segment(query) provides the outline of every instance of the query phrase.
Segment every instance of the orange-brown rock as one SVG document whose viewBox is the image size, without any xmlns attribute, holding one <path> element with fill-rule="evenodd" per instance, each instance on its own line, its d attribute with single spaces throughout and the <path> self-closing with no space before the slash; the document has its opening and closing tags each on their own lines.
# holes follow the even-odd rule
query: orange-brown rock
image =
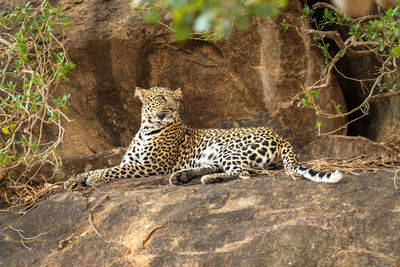
<svg viewBox="0 0 400 267">
<path fill-rule="evenodd" d="M 313 140 L 315 136 L 314 124 L 321 119 L 311 110 L 297 108 L 295 103 L 291 103 L 293 97 L 305 87 L 317 81 L 321 72 L 324 67 L 320 52 L 309 37 L 299 34 L 310 25 L 300 19 L 302 7 L 299 1 L 291 1 L 280 17 L 265 21 L 254 21 L 252 28 L 245 32 L 235 32 L 227 39 L 215 42 L 191 40 L 181 44 L 174 43 L 171 39 L 170 31 L 162 25 L 147 25 L 142 22 L 141 16 L 134 11 L 127 0 L 107 1 L 90 0 L 86 1 L 76 1 L 60 0 L 70 14 L 73 26 L 59 33 L 59 37 L 64 36 L 65 45 L 72 60 L 78 65 L 70 74 L 71 82 L 61 87 L 59 93 L 71 93 L 71 107 L 68 114 L 73 121 L 66 126 L 65 140 L 59 151 L 60 155 L 65 156 L 94 153 L 120 146 L 128 146 L 140 123 L 140 103 L 133 97 L 135 85 L 146 88 L 153 86 L 163 86 L 173 88 L 183 87 L 184 95 L 184 107 L 182 114 L 188 125 L 195 127 L 215 127 L 222 121 L 235 119 L 261 111 L 269 113 L 280 123 L 290 128 L 301 141 L 307 143 Z M 321 93 L 318 102 L 329 111 L 334 110 L 331 100 L 345 107 L 341 90 L 334 78 L 332 84 Z M 322 120 L 322 132 L 331 131 L 343 123 L 342 119 Z M 280 24 L 283 19 L 295 26 L 286 31 Z"/>
<path fill-rule="evenodd" d="M 400 238 L 397 224 L 400 220 L 400 205 L 399 190 L 394 187 L 392 174 L 387 172 L 369 173 L 359 172 L 359 176 L 346 175 L 340 184 L 331 185 L 315 183 L 302 179 L 295 182 L 286 175 L 277 176 L 275 181 L 267 176 L 259 176 L 250 180 L 237 180 L 221 184 L 203 185 L 196 181 L 186 186 L 169 186 L 167 177 L 125 180 L 102 185 L 93 190 L 59 193 L 37 204 L 23 216 L 19 217 L 11 213 L 0 213 L 0 266 L 206 266 L 400 266 Z M 16 230 L 21 230 L 20 234 L 30 239 L 23 239 Z"/>
<path fill-rule="evenodd" d="M 357 137 L 334 135 L 321 137 L 304 147 L 303 148 L 300 156 L 302 161 L 325 158 L 340 159 L 345 159 L 343 160 L 358 158 L 362 157 L 374 159 L 379 159 L 390 160 L 391 159 L 400 160 L 400 154 L 396 151 L 389 147 L 370 140 L 364 137 L 359 136 Z"/>
</svg>

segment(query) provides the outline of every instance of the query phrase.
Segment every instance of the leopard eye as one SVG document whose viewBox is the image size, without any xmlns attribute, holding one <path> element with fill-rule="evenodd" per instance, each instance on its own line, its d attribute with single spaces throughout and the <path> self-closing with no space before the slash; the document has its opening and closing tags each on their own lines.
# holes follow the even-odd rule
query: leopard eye
<svg viewBox="0 0 400 267">
<path fill-rule="evenodd" d="M 166 101 L 166 98 L 162 95 L 158 95 L 156 96 L 157 100 Z"/>
</svg>

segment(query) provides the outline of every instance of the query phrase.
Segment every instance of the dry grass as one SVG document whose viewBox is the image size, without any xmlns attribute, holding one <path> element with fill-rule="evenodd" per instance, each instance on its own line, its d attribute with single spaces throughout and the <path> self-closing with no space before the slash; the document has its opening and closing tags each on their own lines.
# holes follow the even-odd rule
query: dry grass
<svg viewBox="0 0 400 267">
<path fill-rule="evenodd" d="M 322 171 L 327 172 L 331 171 L 340 170 L 346 173 L 351 175 L 360 176 L 360 171 L 366 171 L 376 173 L 380 171 L 388 172 L 393 174 L 394 187 L 398 189 L 397 184 L 400 184 L 397 179 L 400 175 L 400 155 L 396 156 L 387 156 L 386 155 L 373 157 L 369 156 L 359 156 L 354 158 L 348 159 L 341 159 L 327 158 L 307 161 L 298 163 L 311 168 L 317 171 Z M 259 170 L 249 169 L 249 171 L 258 175 L 261 174 L 265 174 L 271 177 L 276 182 L 275 176 L 285 173 L 284 169 L 280 168 L 275 170 Z"/>
</svg>

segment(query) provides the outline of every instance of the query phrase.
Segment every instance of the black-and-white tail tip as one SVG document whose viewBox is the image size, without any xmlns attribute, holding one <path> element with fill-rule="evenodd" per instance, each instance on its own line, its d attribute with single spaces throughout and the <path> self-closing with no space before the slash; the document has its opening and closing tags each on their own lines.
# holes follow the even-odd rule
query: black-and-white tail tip
<svg viewBox="0 0 400 267">
<path fill-rule="evenodd" d="M 337 183 L 341 180 L 343 176 L 343 172 L 337 170 L 333 172 L 318 172 L 309 168 L 300 166 L 294 168 L 295 173 L 300 175 L 315 182 L 333 183 Z"/>
</svg>

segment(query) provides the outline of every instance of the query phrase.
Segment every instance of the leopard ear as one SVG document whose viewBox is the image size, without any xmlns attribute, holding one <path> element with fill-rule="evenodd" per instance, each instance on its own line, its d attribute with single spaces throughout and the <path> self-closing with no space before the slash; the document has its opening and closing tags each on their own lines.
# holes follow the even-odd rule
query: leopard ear
<svg viewBox="0 0 400 267">
<path fill-rule="evenodd" d="M 142 101 L 142 103 L 145 97 L 145 95 L 147 91 L 147 89 L 143 89 L 139 87 L 136 87 L 135 90 L 135 97 L 139 98 Z"/>
<path fill-rule="evenodd" d="M 182 91 L 180 86 L 179 88 L 174 91 L 175 95 L 180 99 L 182 99 Z"/>
</svg>

